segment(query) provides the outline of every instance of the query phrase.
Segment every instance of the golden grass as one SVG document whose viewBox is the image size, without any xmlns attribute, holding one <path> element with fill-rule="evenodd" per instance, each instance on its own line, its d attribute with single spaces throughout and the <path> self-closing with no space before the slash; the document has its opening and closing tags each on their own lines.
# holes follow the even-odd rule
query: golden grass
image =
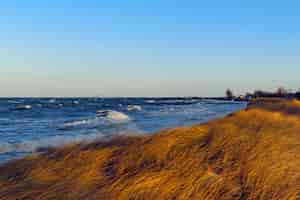
<svg viewBox="0 0 300 200">
<path fill-rule="evenodd" d="M 21 199 L 140 199 L 199 199 L 207 200 L 234 199 L 245 200 L 264 199 L 293 200 L 300 199 L 300 103 L 295 101 L 275 101 L 269 102 L 265 100 L 255 102 L 246 109 L 223 118 L 201 125 L 165 130 L 150 136 L 127 136 L 119 137 L 106 141 L 99 141 L 89 144 L 76 144 L 56 149 L 35 157 L 28 157 L 20 160 L 12 161 L 0 167 L 0 199 L 10 200 Z"/>
</svg>

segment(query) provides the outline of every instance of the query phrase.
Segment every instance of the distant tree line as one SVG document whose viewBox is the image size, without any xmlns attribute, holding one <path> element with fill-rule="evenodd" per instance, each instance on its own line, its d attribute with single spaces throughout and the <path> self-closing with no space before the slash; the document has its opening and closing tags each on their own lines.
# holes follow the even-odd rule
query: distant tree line
<svg viewBox="0 0 300 200">
<path fill-rule="evenodd" d="M 253 95 L 253 97 L 258 98 L 296 98 L 300 99 L 300 90 L 296 91 L 298 92 L 294 92 L 284 89 L 286 88 L 280 87 L 274 92 L 268 92 L 260 90 L 256 90 Z"/>
<path fill-rule="evenodd" d="M 226 92 L 226 99 L 231 100 L 248 100 L 254 98 L 284 98 L 291 99 L 295 98 L 300 100 L 300 89 L 296 92 L 294 92 L 290 90 L 288 90 L 283 87 L 279 87 L 276 91 L 273 92 L 260 90 L 256 90 L 252 93 L 246 93 L 245 95 L 235 96 L 231 89 L 227 89 Z"/>
</svg>

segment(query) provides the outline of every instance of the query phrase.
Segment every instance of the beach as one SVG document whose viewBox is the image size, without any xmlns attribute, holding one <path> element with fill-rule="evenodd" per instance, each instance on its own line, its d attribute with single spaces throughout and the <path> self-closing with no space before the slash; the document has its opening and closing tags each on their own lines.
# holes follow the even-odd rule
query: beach
<svg viewBox="0 0 300 200">
<path fill-rule="evenodd" d="M 108 140 L 100 140 L 89 143 L 75 143 L 51 149 L 44 153 L 31 155 L 19 160 L 14 160 L 0 166 L 0 200 L 20 199 L 148 199 L 208 199 L 212 200 L 229 199 L 249 200 L 260 199 L 296 200 L 300 198 L 300 102 L 293 100 L 260 100 L 251 102 L 247 108 L 217 119 L 198 125 L 167 129 L 148 135 L 117 136 Z"/>
</svg>

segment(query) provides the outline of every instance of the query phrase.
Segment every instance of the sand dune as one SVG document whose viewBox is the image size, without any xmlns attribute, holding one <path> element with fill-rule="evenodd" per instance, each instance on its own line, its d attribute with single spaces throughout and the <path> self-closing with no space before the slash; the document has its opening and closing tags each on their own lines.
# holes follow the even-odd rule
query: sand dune
<svg viewBox="0 0 300 200">
<path fill-rule="evenodd" d="M 46 153 L 10 162 L 0 167 L 0 199 L 40 199 L 138 199 L 200 199 L 211 200 L 234 199 L 245 200 L 264 199 L 293 200 L 300 199 L 300 103 L 296 101 L 268 101 L 264 100 L 252 103 L 247 109 L 230 115 L 224 118 L 212 121 L 206 124 L 165 130 L 150 136 L 124 136 L 115 138 L 108 141 L 99 141 L 88 144 L 74 144 L 60 148 L 50 150 Z"/>
</svg>

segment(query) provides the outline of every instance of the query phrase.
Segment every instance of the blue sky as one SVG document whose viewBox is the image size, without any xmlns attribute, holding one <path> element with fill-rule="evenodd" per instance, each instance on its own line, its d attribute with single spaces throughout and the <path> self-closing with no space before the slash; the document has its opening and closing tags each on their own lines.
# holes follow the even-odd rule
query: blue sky
<svg viewBox="0 0 300 200">
<path fill-rule="evenodd" d="M 271 89 L 281 86 L 296 89 L 300 88 L 300 25 L 300 1 L 257 1 L 218 0 L 212 1 L 183 1 L 155 0 L 149 1 L 133 0 L 123 1 L 119 0 L 105 1 L 88 0 L 84 1 L 66 0 L 36 1 L 30 0 L 20 1 L 0 1 L 0 74 L 1 96 L 198 96 L 216 96 L 223 95 L 226 88 L 232 88 L 237 94 L 258 88 Z"/>
</svg>

